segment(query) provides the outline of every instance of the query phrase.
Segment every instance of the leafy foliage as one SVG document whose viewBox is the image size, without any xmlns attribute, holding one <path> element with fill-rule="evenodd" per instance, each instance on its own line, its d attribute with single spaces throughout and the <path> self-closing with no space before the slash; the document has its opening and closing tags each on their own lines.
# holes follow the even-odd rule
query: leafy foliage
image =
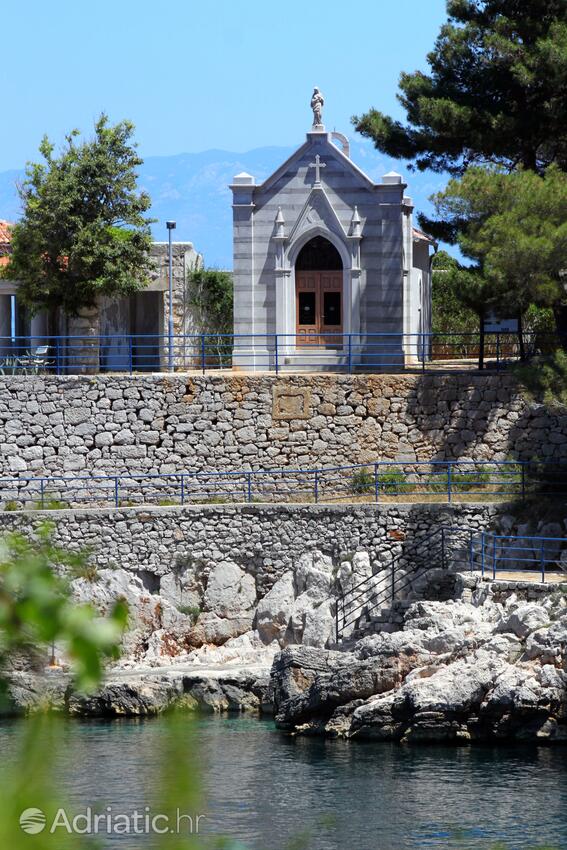
<svg viewBox="0 0 567 850">
<path fill-rule="evenodd" d="M 551 356 L 529 365 L 518 366 L 515 371 L 519 378 L 533 396 L 549 404 L 558 402 L 567 405 L 567 354 L 564 350 L 558 349 Z"/>
<path fill-rule="evenodd" d="M 511 170 L 519 164 L 539 172 L 555 161 L 563 168 L 567 168 L 567 4 L 562 0 L 447 0 L 448 21 L 441 29 L 433 50 L 428 56 L 430 71 L 401 74 L 399 100 L 406 112 L 407 124 L 400 122 L 374 109 L 353 120 L 358 131 L 372 139 L 379 150 L 393 157 L 411 160 L 419 170 L 430 169 L 460 174 L 471 164 L 494 163 Z"/>
<path fill-rule="evenodd" d="M 28 809 L 38 809 L 45 814 L 47 823 L 52 824 L 58 810 L 64 803 L 62 788 L 57 784 L 54 753 L 65 753 L 66 743 L 62 724 L 49 715 L 37 715 L 13 726 L 12 737 L 14 751 L 12 759 L 7 759 L 0 780 L 0 846 L 17 850 L 25 850 L 33 844 L 35 850 L 85 850 L 100 850 L 100 843 L 93 844 L 93 836 L 70 833 L 60 828 L 54 835 L 47 829 L 32 836 L 23 832 L 20 826 L 20 815 Z"/>
<path fill-rule="evenodd" d="M 12 254 L 5 274 L 20 281 L 18 293 L 32 313 L 44 308 L 62 307 L 68 314 L 76 314 L 82 307 L 93 306 L 100 295 L 114 296 L 132 293 L 143 287 L 148 280 L 151 220 L 143 215 L 150 207 L 150 197 L 136 188 L 136 169 L 142 162 L 131 140 L 134 128 L 127 120 L 111 126 L 104 114 L 96 121 L 94 139 L 77 143 L 78 131 L 73 129 L 66 137 L 66 146 L 57 156 L 53 144 L 44 136 L 39 149 L 44 162 L 28 164 L 25 180 L 19 190 L 24 210 L 23 216 L 13 229 Z"/>
<path fill-rule="evenodd" d="M 484 274 L 480 261 L 475 265 L 467 267 L 445 253 L 440 261 L 445 268 L 433 274 L 433 320 L 435 329 L 440 325 L 439 314 L 448 326 L 447 331 L 456 329 L 461 332 L 449 338 L 450 350 L 453 356 L 468 356 L 470 344 L 479 348 L 479 369 L 484 367 L 484 320 L 488 312 L 497 300 L 494 286 Z M 440 281 L 440 290 L 436 289 Z M 473 338 L 466 335 L 473 333 Z M 452 312 L 455 308 L 454 319 Z"/>
<path fill-rule="evenodd" d="M 86 553 L 70 553 L 57 547 L 50 540 L 50 525 L 41 526 L 37 544 L 32 544 L 19 534 L 10 534 L 0 545 L 0 661 L 5 661 L 14 650 L 27 650 L 61 641 L 73 663 L 77 686 L 83 689 L 91 688 L 99 682 L 102 674 L 102 658 L 117 658 L 120 638 L 126 624 L 127 610 L 124 602 L 117 602 L 107 617 L 100 619 L 92 605 L 78 605 L 71 600 L 68 581 L 61 573 L 62 567 L 71 574 L 84 575 L 88 572 L 88 558 Z"/>
<path fill-rule="evenodd" d="M 353 473 L 350 483 L 350 492 L 355 495 L 362 495 L 373 491 L 375 487 L 375 479 L 373 474 L 366 470 L 362 469 Z"/>
<path fill-rule="evenodd" d="M 414 488 L 413 483 L 409 482 L 405 473 L 398 470 L 394 470 L 389 472 L 379 473 L 378 478 L 379 492 L 391 495 L 396 495 L 413 492 Z"/>
<path fill-rule="evenodd" d="M 452 179 L 444 191 L 434 196 L 433 200 L 440 222 L 430 223 L 430 229 L 440 228 L 449 240 L 457 243 L 464 255 L 475 261 L 475 265 L 468 270 L 454 263 L 445 283 L 463 305 L 482 317 L 490 307 L 521 319 L 532 305 L 541 308 L 551 308 L 560 316 L 567 301 L 563 276 L 567 246 L 567 174 L 552 165 L 543 176 L 522 169 L 507 174 L 499 170 L 472 167 L 459 179 Z"/>
<path fill-rule="evenodd" d="M 232 275 L 228 272 L 215 269 L 199 269 L 189 272 L 187 284 L 189 304 L 192 308 L 197 332 L 209 334 L 233 334 L 233 286 Z"/>
<path fill-rule="evenodd" d="M 201 613 L 201 608 L 197 605 L 182 605 L 184 604 L 178 606 L 179 612 L 190 617 L 192 621 L 193 625 L 195 625 Z"/>
<path fill-rule="evenodd" d="M 451 485 L 454 493 L 459 493 L 482 490 L 486 486 L 490 484 L 491 478 L 490 473 L 476 470 L 472 472 L 453 473 L 451 477 Z"/>
<path fill-rule="evenodd" d="M 187 283 L 188 301 L 192 308 L 193 318 L 196 333 L 204 335 L 203 350 L 205 362 L 210 361 L 216 366 L 230 366 L 233 341 L 230 336 L 233 332 L 233 284 L 232 275 L 228 272 L 215 269 L 198 269 L 189 273 Z"/>
<path fill-rule="evenodd" d="M 434 257 L 432 267 L 432 329 L 434 333 L 468 334 L 478 332 L 478 317 L 476 312 L 465 305 L 461 299 L 457 276 L 453 272 L 458 266 L 458 262 L 445 251 L 439 251 Z M 451 336 L 451 342 L 459 341 Z"/>
</svg>

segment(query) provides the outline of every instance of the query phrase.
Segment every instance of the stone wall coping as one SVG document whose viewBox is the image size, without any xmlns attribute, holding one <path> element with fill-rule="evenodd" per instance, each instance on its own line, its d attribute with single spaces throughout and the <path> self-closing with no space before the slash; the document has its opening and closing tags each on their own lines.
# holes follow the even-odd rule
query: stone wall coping
<svg viewBox="0 0 567 850">
<path fill-rule="evenodd" d="M 432 514 L 446 514 L 475 513 L 480 509 L 496 514 L 511 508 L 513 503 L 499 502 L 493 506 L 482 502 L 453 503 L 405 502 L 396 503 L 340 504 L 322 503 L 315 505 L 306 505 L 268 502 L 262 503 L 258 502 L 251 504 L 206 504 L 122 506 L 118 509 L 110 507 L 99 507 L 69 508 L 42 510 L 21 510 L 0 512 L 0 527 L 4 519 L 14 517 L 33 517 L 40 519 L 63 517 L 68 518 L 76 518 L 98 516 L 119 520 L 124 517 L 139 517 L 145 514 L 160 515 L 176 514 L 183 515 L 215 514 L 224 515 L 260 514 L 283 514 L 315 516 L 322 514 L 351 515 L 386 514 L 393 511 L 403 514 L 410 514 L 419 511 L 425 511 Z"/>
<path fill-rule="evenodd" d="M 0 375 L 0 383 L 19 383 L 44 381 L 52 383 L 85 382 L 92 383 L 98 382 L 107 383 L 122 381 L 137 383 L 147 381 L 172 381 L 199 380 L 206 383 L 223 383 L 227 381 L 240 382 L 244 380 L 261 383 L 267 381 L 307 385 L 313 380 L 327 382 L 354 383 L 367 382 L 383 384 L 398 383 L 441 383 L 448 382 L 462 386 L 473 383 L 485 383 L 496 376 L 500 382 L 523 389 L 522 385 L 514 375 L 488 371 L 481 373 L 472 372 L 468 373 L 435 372 L 427 373 L 405 373 L 401 372 L 385 373 L 341 373 L 323 372 L 297 373 L 251 372 L 227 370 L 207 372 L 204 376 L 200 369 L 170 372 L 111 372 L 91 374 L 51 374 L 47 373 L 4 375 Z"/>
</svg>

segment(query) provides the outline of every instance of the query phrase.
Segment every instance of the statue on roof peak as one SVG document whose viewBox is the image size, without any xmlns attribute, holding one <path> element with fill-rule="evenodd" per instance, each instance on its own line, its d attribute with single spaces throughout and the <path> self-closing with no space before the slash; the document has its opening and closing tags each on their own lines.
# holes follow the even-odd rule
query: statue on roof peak
<svg viewBox="0 0 567 850">
<path fill-rule="evenodd" d="M 311 100 L 311 107 L 313 111 L 313 128 L 319 128 L 323 127 L 322 116 L 322 110 L 324 103 L 324 98 L 318 87 L 315 87 L 313 93 Z"/>
</svg>

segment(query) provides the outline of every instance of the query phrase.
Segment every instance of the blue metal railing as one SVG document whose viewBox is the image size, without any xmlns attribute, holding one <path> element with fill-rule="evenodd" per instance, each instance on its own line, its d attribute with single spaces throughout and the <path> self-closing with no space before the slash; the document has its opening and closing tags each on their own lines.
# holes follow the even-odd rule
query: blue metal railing
<svg viewBox="0 0 567 850">
<path fill-rule="evenodd" d="M 198 335 L 120 334 L 96 336 L 34 336 L 0 337 L 0 374 L 38 373 L 71 374 L 77 373 L 166 371 L 171 358 L 175 369 L 207 371 L 230 368 L 265 371 L 324 370 L 349 373 L 382 370 L 413 370 L 470 368 L 478 360 L 480 337 L 478 333 L 410 334 L 394 333 L 334 334 L 274 334 L 202 334 Z M 525 333 L 521 347 L 517 334 L 491 333 L 485 335 L 485 366 L 499 370 L 522 356 L 528 357 L 549 352 L 559 345 L 559 338 L 554 334 Z"/>
<path fill-rule="evenodd" d="M 567 538 L 518 535 L 499 535 L 488 531 L 476 532 L 465 528 L 442 526 L 431 532 L 426 532 L 412 539 L 409 544 L 400 543 L 400 551 L 389 553 L 384 566 L 379 572 L 363 578 L 337 593 L 335 609 L 335 628 L 337 641 L 371 622 L 373 616 L 382 609 L 391 607 L 395 601 L 412 595 L 421 580 L 437 570 L 480 572 L 483 578 L 497 579 L 511 575 L 517 577 L 532 573 L 544 584 L 552 578 L 567 581 Z"/>
<path fill-rule="evenodd" d="M 564 548 L 567 541 L 560 537 L 545 537 L 534 535 L 506 535 L 484 532 L 471 536 L 469 559 L 470 570 L 480 572 L 482 576 L 495 579 L 505 573 L 538 573 L 543 583 L 551 570 L 557 575 L 558 569 L 565 572 L 565 578 L 567 582 L 567 552 Z"/>
<path fill-rule="evenodd" d="M 185 471 L 163 474 L 150 473 L 70 476 L 21 476 L 0 478 L 0 509 L 42 508 L 87 505 L 116 507 L 144 504 L 175 504 L 179 505 L 218 502 L 248 503 L 252 502 L 313 503 L 377 503 L 393 501 L 435 501 L 460 502 L 482 500 L 524 499 L 534 493 L 558 495 L 567 491 L 567 468 L 556 464 L 524 461 L 478 462 L 449 460 L 411 463 L 384 461 L 363 464 L 303 469 L 249 470 L 227 472 Z"/>
</svg>

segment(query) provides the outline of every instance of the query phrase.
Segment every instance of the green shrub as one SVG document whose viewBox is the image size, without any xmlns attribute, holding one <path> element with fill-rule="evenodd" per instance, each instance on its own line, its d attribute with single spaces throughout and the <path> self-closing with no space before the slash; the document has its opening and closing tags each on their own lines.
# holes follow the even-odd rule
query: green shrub
<svg viewBox="0 0 567 850">
<path fill-rule="evenodd" d="M 4 511 L 9 511 L 7 512 L 19 510 L 18 509 L 18 503 L 14 500 L 10 500 L 5 503 L 4 507 Z"/>
<path fill-rule="evenodd" d="M 415 489 L 415 485 L 408 481 L 406 474 L 398 470 L 393 470 L 388 472 L 380 473 L 377 476 L 379 492 L 388 495 L 397 495 L 410 493 Z"/>
<path fill-rule="evenodd" d="M 498 468 L 496 476 L 498 479 L 498 483 L 493 485 L 494 490 L 500 492 L 521 494 L 522 488 L 522 481 L 524 480 L 527 489 L 527 476 L 524 478 L 521 464 L 514 463 Z"/>
<path fill-rule="evenodd" d="M 68 509 L 70 508 L 70 504 L 61 500 L 51 498 L 51 499 L 36 502 L 33 507 L 33 509 L 38 510 L 57 510 Z"/>
<path fill-rule="evenodd" d="M 90 583 L 98 582 L 100 578 L 97 565 L 86 559 L 80 566 L 72 570 L 73 576 L 77 578 L 83 578 Z"/>
<path fill-rule="evenodd" d="M 467 492 L 481 490 L 491 482 L 491 475 L 489 471 L 482 472 L 477 470 L 463 473 L 453 473 L 451 476 L 451 484 L 453 492 Z"/>
<path fill-rule="evenodd" d="M 200 606 L 195 605 L 179 605 L 178 608 L 179 612 L 190 617 L 193 625 L 195 625 L 201 612 Z"/>
<path fill-rule="evenodd" d="M 514 371 L 532 396 L 547 403 L 556 403 L 567 404 L 567 354 L 563 349 L 558 349 L 549 356 L 527 365 L 517 366 Z"/>
<path fill-rule="evenodd" d="M 352 476 L 350 484 L 350 492 L 355 495 L 361 495 L 374 491 L 375 483 L 374 475 L 364 469 L 359 469 Z"/>
</svg>

